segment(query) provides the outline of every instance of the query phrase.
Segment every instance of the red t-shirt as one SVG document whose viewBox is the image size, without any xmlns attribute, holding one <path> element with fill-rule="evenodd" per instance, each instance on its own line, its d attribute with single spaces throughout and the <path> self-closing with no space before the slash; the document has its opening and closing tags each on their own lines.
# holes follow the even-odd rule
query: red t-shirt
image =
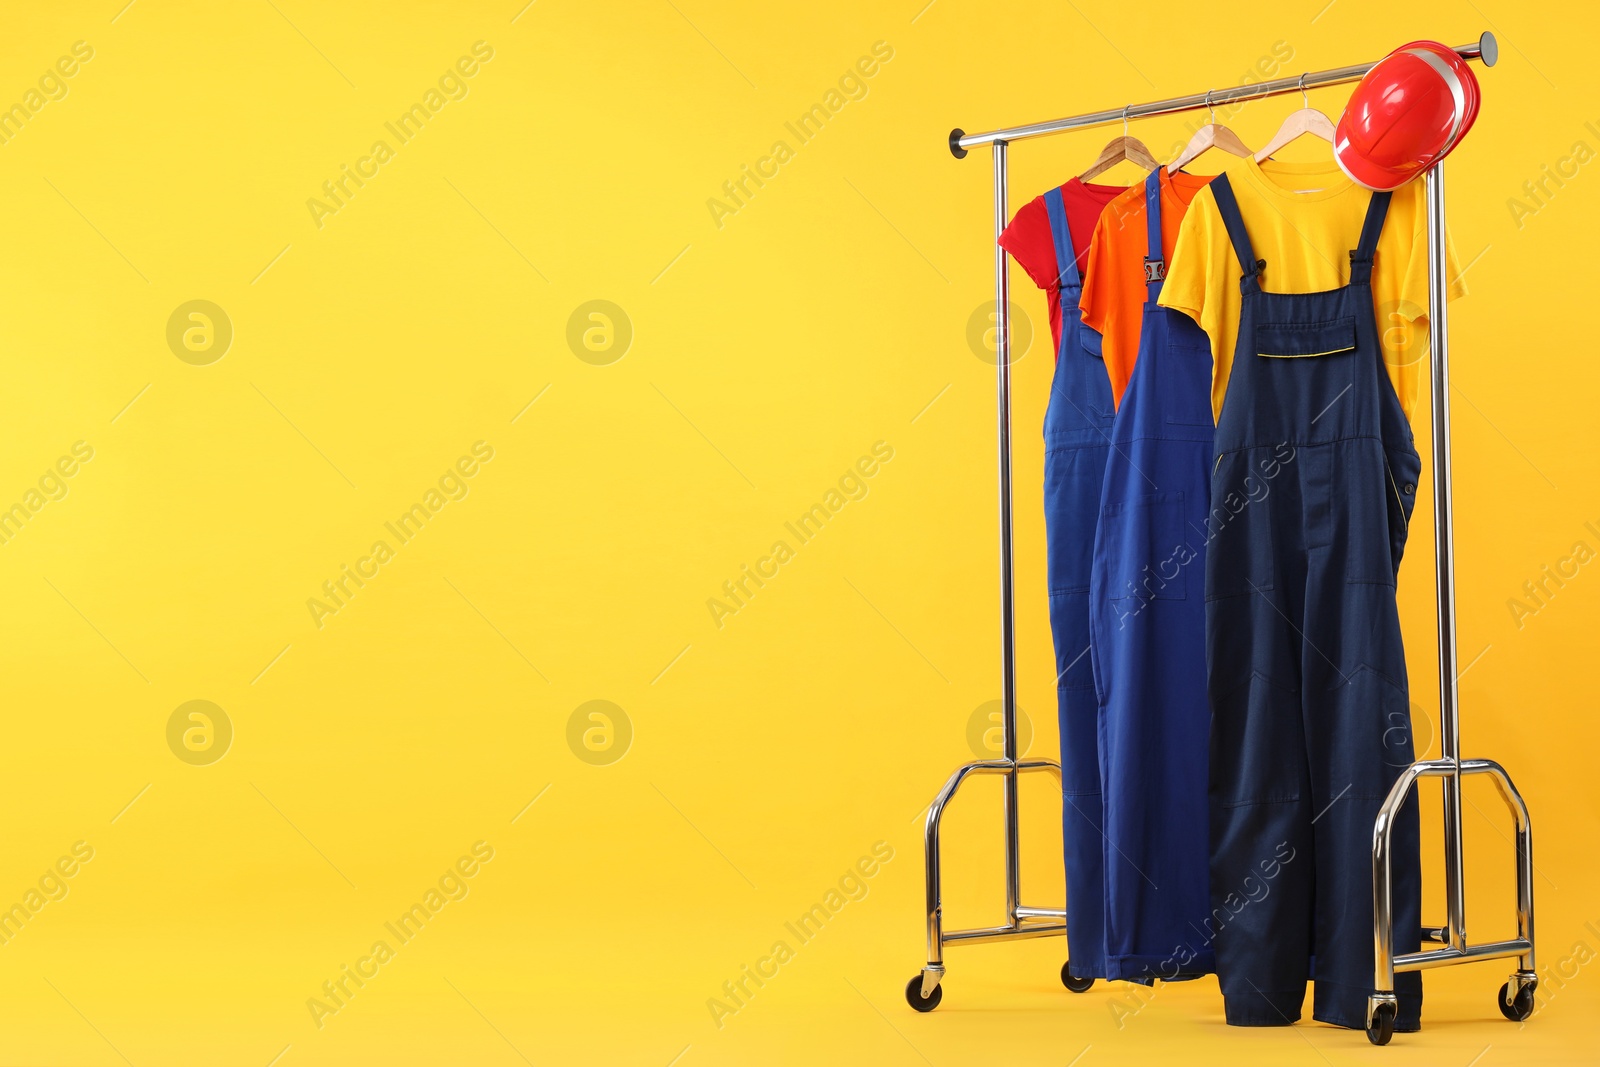
<svg viewBox="0 0 1600 1067">
<path fill-rule="evenodd" d="M 1054 353 L 1059 354 L 1062 324 L 1059 290 L 1059 272 L 1054 241 L 1045 200 L 1042 194 L 1020 208 L 998 239 L 1000 246 L 1007 251 L 1047 295 Z M 1092 236 L 1102 210 L 1128 187 L 1084 183 L 1075 176 L 1059 187 L 1080 275 L 1086 270 Z"/>
</svg>

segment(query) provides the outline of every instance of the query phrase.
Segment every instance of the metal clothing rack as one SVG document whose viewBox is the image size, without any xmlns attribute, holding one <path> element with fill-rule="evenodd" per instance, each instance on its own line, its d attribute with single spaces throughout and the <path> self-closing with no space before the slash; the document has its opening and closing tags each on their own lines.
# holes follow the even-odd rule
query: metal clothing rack
<svg viewBox="0 0 1600 1067">
<path fill-rule="evenodd" d="M 1444 178 L 1441 163 L 1425 174 L 1428 239 L 1433 472 L 1442 758 L 1415 762 L 1401 773 L 1376 818 L 1373 841 L 1375 975 L 1367 1013 L 1369 1038 L 1377 1045 L 1389 1042 L 1397 1009 L 1393 973 L 1516 956 L 1519 966 L 1500 991 L 1499 1008 L 1507 1017 L 1519 1021 L 1531 1014 L 1537 980 L 1533 939 L 1532 836 L 1527 807 L 1505 771 L 1493 760 L 1461 759 L 1453 565 Z M 1020 890 L 1018 783 L 1022 773 L 1045 772 L 1061 777 L 1057 760 L 1017 758 L 1010 386 L 1009 282 L 1006 252 L 995 244 L 1003 758 L 968 762 L 955 770 L 928 809 L 925 832 L 927 965 L 906 986 L 907 1002 L 918 1011 L 931 1011 L 942 1000 L 943 946 L 1064 935 L 1066 909 L 1024 906 Z M 939 827 L 945 809 L 968 776 L 1002 775 L 1005 846 L 1005 924 L 998 926 L 946 931 L 943 927 Z M 1472 945 L 1466 939 L 1460 780 L 1476 773 L 1490 775 L 1515 818 L 1518 883 L 1517 937 Z M 1443 818 L 1447 912 L 1445 926 L 1422 928 L 1422 940 L 1440 947 L 1396 955 L 1393 950 L 1390 867 L 1392 826 L 1410 791 L 1423 776 L 1444 779 Z M 1375 66 L 1377 61 L 976 134 L 951 131 L 948 148 L 959 159 L 975 146 L 991 144 L 994 164 L 994 225 L 997 239 L 1008 223 L 1007 156 L 1012 141 L 1355 82 Z M 1462 59 L 1493 66 L 1498 57 L 1497 40 L 1487 31 L 1475 42 L 1454 49 Z M 1077 993 L 1093 983 L 1071 978 L 1063 966 L 1062 981 Z"/>
</svg>

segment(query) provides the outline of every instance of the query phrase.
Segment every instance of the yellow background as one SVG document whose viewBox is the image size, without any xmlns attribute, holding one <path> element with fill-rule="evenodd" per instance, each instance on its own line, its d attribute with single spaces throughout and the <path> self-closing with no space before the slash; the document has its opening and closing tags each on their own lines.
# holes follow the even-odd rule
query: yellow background
<svg viewBox="0 0 1600 1067">
<path fill-rule="evenodd" d="M 1600 549 L 1592 295 L 1600 178 L 1586 167 L 1520 225 L 1506 203 L 1581 141 L 1600 149 L 1591 11 L 1584 5 L 1366 2 L 996 4 L 949 0 L 791 6 L 677 0 L 363 4 L 106 2 L 7 6 L 0 46 L 0 105 L 20 100 L 77 40 L 95 53 L 0 149 L 4 387 L 0 392 L 0 506 L 19 501 L 77 440 L 95 453 L 0 551 L 5 717 L 0 905 L 19 899 L 79 840 L 95 853 L 0 951 L 0 1064 L 870 1063 L 1560 1063 L 1591 1059 L 1600 945 L 1593 715 L 1600 580 L 1591 564 L 1519 627 L 1506 603 L 1581 540 Z M 1508 961 L 1433 973 L 1423 1032 L 1371 1050 L 1362 1035 L 1311 1024 L 1268 1032 L 1225 1029 L 1213 980 L 1164 989 L 1130 1018 L 1125 988 L 1061 989 L 1061 939 L 951 950 L 944 1007 L 914 1016 L 901 991 L 923 961 L 920 812 L 968 748 L 969 718 L 998 692 L 992 367 L 967 346 L 967 320 L 991 295 L 990 167 L 983 151 L 957 163 L 943 145 L 950 126 L 977 130 L 1239 82 L 1280 41 L 1294 50 L 1282 74 L 1369 60 L 1416 36 L 1461 44 L 1494 27 L 1502 44 L 1477 127 L 1450 163 L 1450 217 L 1473 294 L 1452 310 L 1465 753 L 1503 761 L 1535 815 L 1543 1009 L 1523 1028 L 1502 1021 L 1492 1003 Z M 1016 369 L 1020 679 L 1037 755 L 1056 746 L 1042 551 L 1040 425 L 1051 365 L 1040 295 L 1012 272 L 1035 339 Z M 949 815 L 947 917 L 954 927 L 999 919 L 998 792 L 980 782 Z M 895 449 L 868 486 L 719 630 L 705 606 L 879 440 Z M 320 1030 L 306 1005 L 479 840 L 495 857 Z M 495 457 L 321 629 L 306 605 L 479 440 Z M 453 99 L 320 229 L 306 205 L 479 40 L 495 51 Z M 707 1005 L 880 840 L 894 859 L 720 1029 Z M 1469 933 L 1483 939 L 1511 928 L 1509 824 L 1488 786 L 1468 788 Z M 1417 706 L 1437 716 L 1427 486 L 1400 589 Z M 1060 901 L 1058 801 L 1040 781 L 1025 789 L 1026 901 Z M 1012 206 L 1082 169 L 1108 135 L 1099 130 L 1016 147 Z M 190 699 L 220 705 L 235 731 L 224 759 L 194 767 L 167 747 L 168 717 Z M 235 334 L 223 359 L 195 367 L 167 347 L 168 317 L 195 298 L 224 308 Z M 569 716 L 596 698 L 622 707 L 634 735 L 621 761 L 591 766 L 567 746 Z M 624 308 L 634 335 L 622 359 L 597 367 L 568 348 L 568 317 L 596 298 Z M 808 144 L 785 130 L 880 40 L 894 53 Z M 720 228 L 705 203 L 782 138 L 795 154 Z M 1260 144 L 1295 101 L 1250 104 L 1228 121 Z M 1138 124 L 1158 155 L 1182 138 L 1187 117 Z M 1344 89 L 1312 96 L 1337 114 Z"/>
</svg>

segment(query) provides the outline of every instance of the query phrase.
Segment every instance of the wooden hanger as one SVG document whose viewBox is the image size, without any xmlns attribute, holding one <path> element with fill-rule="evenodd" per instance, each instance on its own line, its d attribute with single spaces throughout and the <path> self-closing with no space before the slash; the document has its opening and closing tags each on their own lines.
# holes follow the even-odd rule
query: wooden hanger
<svg viewBox="0 0 1600 1067">
<path fill-rule="evenodd" d="M 1326 114 L 1310 107 L 1304 84 L 1305 74 L 1300 76 L 1300 89 L 1302 93 L 1304 107 L 1290 114 L 1272 139 L 1253 156 L 1256 163 L 1263 162 L 1291 142 L 1304 135 L 1310 134 L 1332 143 L 1335 137 L 1335 126 Z"/>
<path fill-rule="evenodd" d="M 1176 173 L 1185 166 L 1210 149 L 1217 148 L 1239 157 L 1251 156 L 1252 152 L 1235 133 L 1226 127 L 1215 122 L 1214 108 L 1211 104 L 1211 90 L 1207 90 L 1205 102 L 1208 109 L 1208 123 L 1200 128 L 1178 155 L 1167 167 L 1168 176 Z"/>
<path fill-rule="evenodd" d="M 1155 171 L 1160 165 L 1143 142 L 1128 135 L 1128 112 L 1132 105 L 1123 109 L 1123 134 L 1109 142 L 1085 172 L 1078 176 L 1080 181 L 1089 181 L 1121 162 L 1131 162 L 1147 171 Z"/>
</svg>

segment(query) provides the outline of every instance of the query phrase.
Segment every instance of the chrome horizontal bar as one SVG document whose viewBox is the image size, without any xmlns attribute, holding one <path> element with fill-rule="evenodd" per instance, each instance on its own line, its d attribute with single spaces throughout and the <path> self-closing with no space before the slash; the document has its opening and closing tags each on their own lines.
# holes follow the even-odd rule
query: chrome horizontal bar
<svg viewBox="0 0 1600 1067">
<path fill-rule="evenodd" d="M 1030 759 L 1015 761 L 997 759 L 989 760 L 971 761 L 963 765 L 953 774 L 946 787 L 948 792 L 953 792 L 952 784 L 959 784 L 959 779 L 971 774 L 1006 774 L 1015 772 L 1029 772 L 1042 771 L 1060 774 L 1060 767 L 1058 761 L 1047 759 Z"/>
<path fill-rule="evenodd" d="M 1395 955 L 1392 968 L 1397 972 L 1420 970 L 1482 960 L 1525 955 L 1531 948 L 1530 942 L 1522 937 L 1508 940 L 1466 946 L 1463 951 L 1452 947 Z"/>
<path fill-rule="evenodd" d="M 1446 758 L 1442 759 L 1418 761 L 1412 764 L 1409 769 L 1414 772 L 1414 777 L 1449 777 L 1459 772 L 1463 775 L 1488 774 L 1500 776 L 1505 772 L 1496 761 L 1481 758 L 1453 760 Z"/>
<path fill-rule="evenodd" d="M 1037 908 L 1018 905 L 1016 912 L 1019 920 L 1042 919 L 1049 919 L 1064 920 L 1066 916 L 1066 908 Z"/>
<path fill-rule="evenodd" d="M 941 942 L 947 944 L 956 942 L 979 943 L 1063 935 L 1066 929 L 1064 922 L 1056 924 L 1030 924 L 1012 927 L 1000 927 L 978 928 L 946 932 L 941 935 Z"/>
<path fill-rule="evenodd" d="M 1211 90 L 1207 93 L 1199 93 L 1026 125 L 971 134 L 953 130 L 948 144 L 957 158 L 966 155 L 966 150 L 979 145 L 1013 141 L 1122 122 L 1131 119 L 1196 110 L 1240 101 L 1263 98 L 1357 81 L 1376 65 L 1375 61 L 1258 83 Z M 1478 41 L 1453 49 L 1464 60 L 1478 60 L 1492 67 L 1498 58 L 1497 43 L 1492 33 L 1484 32 Z"/>
</svg>

